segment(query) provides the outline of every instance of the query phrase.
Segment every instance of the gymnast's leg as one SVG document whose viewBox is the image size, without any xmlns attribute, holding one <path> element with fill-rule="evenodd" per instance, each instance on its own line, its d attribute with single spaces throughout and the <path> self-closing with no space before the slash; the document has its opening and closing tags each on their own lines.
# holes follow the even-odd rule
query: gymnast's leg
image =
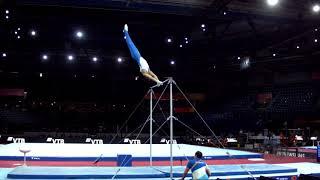
<svg viewBox="0 0 320 180">
<path fill-rule="evenodd" d="M 128 28 L 127 23 L 124 27 L 124 31 L 125 39 L 131 55 L 134 60 L 139 64 L 141 63 L 139 63 L 141 56 L 139 50 L 137 49 L 130 36 L 128 32 Z"/>
</svg>

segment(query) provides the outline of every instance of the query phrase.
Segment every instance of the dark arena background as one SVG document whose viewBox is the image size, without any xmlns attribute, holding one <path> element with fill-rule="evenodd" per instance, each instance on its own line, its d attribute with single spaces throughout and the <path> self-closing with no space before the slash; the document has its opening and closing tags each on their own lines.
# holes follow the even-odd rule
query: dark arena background
<svg viewBox="0 0 320 180">
<path fill-rule="evenodd" d="M 196 151 L 203 152 L 202 163 L 206 163 L 211 171 L 210 179 L 320 179 L 320 173 L 320 14 L 320 0 L 101 0 L 0 0 L 0 180 L 31 179 L 181 179 L 188 162 L 192 162 Z M 158 84 L 144 77 L 128 49 L 124 27 L 127 23 L 130 36 L 151 69 L 164 83 Z M 191 167 L 185 179 L 197 179 Z"/>
</svg>

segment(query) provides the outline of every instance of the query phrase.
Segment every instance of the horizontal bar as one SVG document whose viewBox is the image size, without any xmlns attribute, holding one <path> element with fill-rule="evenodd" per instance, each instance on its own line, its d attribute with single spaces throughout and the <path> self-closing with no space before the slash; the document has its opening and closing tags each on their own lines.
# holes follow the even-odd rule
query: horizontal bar
<svg viewBox="0 0 320 180">
<path fill-rule="evenodd" d="M 160 87 L 161 85 L 159 86 L 158 84 L 156 85 L 155 85 L 149 88 L 152 89 L 158 87 Z M 165 82 L 164 80 L 162 85 L 167 82 L 170 80 L 168 79 L 165 80 Z"/>
</svg>

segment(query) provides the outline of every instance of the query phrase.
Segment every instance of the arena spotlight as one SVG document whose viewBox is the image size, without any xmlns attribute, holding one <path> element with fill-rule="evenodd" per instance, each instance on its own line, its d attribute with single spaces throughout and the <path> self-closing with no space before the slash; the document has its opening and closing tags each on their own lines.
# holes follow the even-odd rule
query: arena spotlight
<svg viewBox="0 0 320 180">
<path fill-rule="evenodd" d="M 273 53 L 273 57 L 277 56 L 275 55 L 277 54 Z"/>
<path fill-rule="evenodd" d="M 5 16 L 6 19 L 10 19 L 9 18 L 8 14 L 7 16 Z"/>
<path fill-rule="evenodd" d="M 320 5 L 319 4 L 315 4 L 314 6 L 313 4 L 312 10 L 316 13 L 318 13 L 320 10 Z"/>
<path fill-rule="evenodd" d="M 40 78 L 44 76 L 43 75 L 42 73 L 39 73 L 39 76 Z"/>
<path fill-rule="evenodd" d="M 300 46 L 298 45 L 295 47 L 298 49 L 300 49 Z"/>
<path fill-rule="evenodd" d="M 20 27 L 16 30 L 20 31 L 22 29 Z"/>
<path fill-rule="evenodd" d="M 201 28 L 205 28 L 206 26 L 207 25 L 203 24 L 202 23 Z"/>
<path fill-rule="evenodd" d="M 240 58 L 242 57 L 237 57 L 238 60 L 242 59 Z"/>
<path fill-rule="evenodd" d="M 190 41 L 185 41 L 186 44 L 190 43 L 188 42 Z"/>
<path fill-rule="evenodd" d="M 204 33 L 206 30 L 205 28 L 202 29 Z"/>
<path fill-rule="evenodd" d="M 6 10 L 5 13 L 8 14 L 9 14 L 9 10 Z"/>
<path fill-rule="evenodd" d="M 2 57 L 7 57 L 7 54 L 6 53 L 2 53 Z"/>
<path fill-rule="evenodd" d="M 117 61 L 119 63 L 123 62 L 123 60 L 120 56 L 119 58 L 118 56 Z"/>
<path fill-rule="evenodd" d="M 43 60 L 47 60 L 48 59 L 48 55 L 44 54 L 43 53 L 42 58 Z"/>
<path fill-rule="evenodd" d="M 169 37 L 167 40 L 168 43 L 171 43 L 172 41 L 171 37 L 170 39 Z"/>
<path fill-rule="evenodd" d="M 278 4 L 279 2 L 279 0 L 267 0 L 267 4 L 270 6 L 274 6 Z"/>
<path fill-rule="evenodd" d="M 316 27 L 315 31 L 317 32 L 318 30 Z"/>
<path fill-rule="evenodd" d="M 81 31 L 77 31 L 76 34 L 77 38 L 79 38 L 79 39 L 83 37 L 83 32 Z"/>
<path fill-rule="evenodd" d="M 98 58 L 97 57 L 93 57 L 92 60 L 93 62 L 97 62 L 98 60 Z"/>
<path fill-rule="evenodd" d="M 30 34 L 32 35 L 30 36 L 36 36 L 36 31 L 35 30 L 31 30 Z"/>
<path fill-rule="evenodd" d="M 318 41 L 318 39 L 314 39 L 314 42 L 317 43 Z"/>
<path fill-rule="evenodd" d="M 175 65 L 175 61 L 173 60 L 171 60 L 170 63 L 171 65 Z"/>
<path fill-rule="evenodd" d="M 181 43 L 179 47 L 182 48 L 183 46 Z"/>
<path fill-rule="evenodd" d="M 18 39 L 22 38 L 18 35 L 17 38 Z"/>
<path fill-rule="evenodd" d="M 70 61 L 72 61 L 74 59 L 73 55 L 68 55 L 67 59 Z"/>
<path fill-rule="evenodd" d="M 17 35 L 18 33 L 19 32 L 15 31 L 14 34 Z"/>
<path fill-rule="evenodd" d="M 227 15 L 227 12 L 223 12 L 223 15 Z"/>
</svg>

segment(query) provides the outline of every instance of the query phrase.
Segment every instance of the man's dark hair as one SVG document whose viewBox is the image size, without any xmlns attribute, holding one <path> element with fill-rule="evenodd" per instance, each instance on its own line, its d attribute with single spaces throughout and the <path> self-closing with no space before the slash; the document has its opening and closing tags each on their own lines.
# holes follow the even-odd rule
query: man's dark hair
<svg viewBox="0 0 320 180">
<path fill-rule="evenodd" d="M 202 158 L 202 152 L 199 151 L 198 150 L 195 154 L 196 157 L 200 159 Z"/>
</svg>

